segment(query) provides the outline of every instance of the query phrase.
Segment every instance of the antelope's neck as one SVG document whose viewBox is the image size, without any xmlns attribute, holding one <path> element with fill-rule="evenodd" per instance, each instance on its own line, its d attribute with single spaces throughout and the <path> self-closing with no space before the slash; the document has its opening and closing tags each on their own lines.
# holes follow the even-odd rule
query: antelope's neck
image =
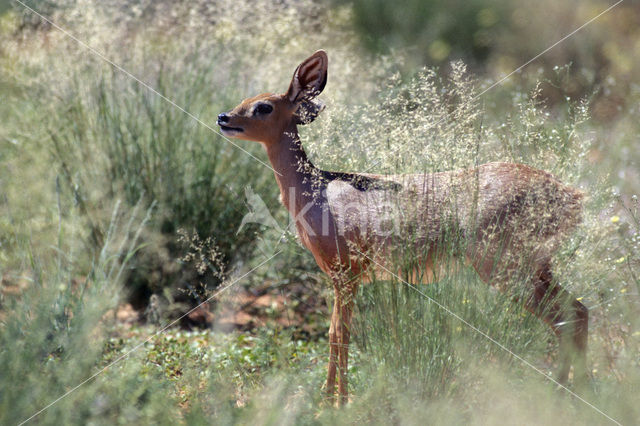
<svg viewBox="0 0 640 426">
<path fill-rule="evenodd" d="M 275 173 L 276 180 L 280 189 L 282 202 L 295 218 L 302 209 L 308 209 L 308 203 L 314 203 L 314 194 L 318 195 L 318 177 L 322 172 L 315 168 L 308 158 L 301 144 L 296 125 L 292 123 L 283 133 L 279 141 L 265 144 L 268 156 Z"/>
</svg>

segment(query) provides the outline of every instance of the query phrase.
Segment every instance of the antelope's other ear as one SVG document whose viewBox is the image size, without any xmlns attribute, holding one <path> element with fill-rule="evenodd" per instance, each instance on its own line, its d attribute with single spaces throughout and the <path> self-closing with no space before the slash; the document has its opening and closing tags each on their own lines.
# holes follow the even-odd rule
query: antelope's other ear
<svg viewBox="0 0 640 426">
<path fill-rule="evenodd" d="M 299 102 L 298 107 L 294 115 L 296 119 L 296 124 L 300 125 L 304 125 L 313 122 L 318 115 L 324 110 L 325 106 L 322 102 L 316 99 L 304 99 Z"/>
<path fill-rule="evenodd" d="M 319 50 L 302 62 L 296 69 L 286 95 L 291 102 L 296 103 L 302 100 L 307 100 L 312 99 L 322 92 L 325 86 L 327 79 L 328 58 L 325 50 Z"/>
</svg>

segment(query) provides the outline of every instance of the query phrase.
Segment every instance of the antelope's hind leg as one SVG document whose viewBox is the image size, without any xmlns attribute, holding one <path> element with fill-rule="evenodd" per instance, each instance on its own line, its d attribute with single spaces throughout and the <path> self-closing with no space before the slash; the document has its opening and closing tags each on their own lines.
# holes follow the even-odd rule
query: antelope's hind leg
<svg viewBox="0 0 640 426">
<path fill-rule="evenodd" d="M 572 364 L 574 368 L 574 384 L 587 383 L 589 378 L 587 370 L 586 355 L 588 336 L 588 309 L 568 292 L 553 282 L 550 260 L 539 261 L 537 263 L 536 272 L 526 279 L 531 283 L 524 289 L 525 293 L 524 297 L 516 297 L 516 300 L 523 301 L 526 309 L 548 324 L 559 339 L 559 370 L 556 379 L 562 384 L 567 383 L 569 372 Z M 523 262 L 517 262 L 501 269 L 497 268 L 494 256 L 487 256 L 478 261 L 470 260 L 476 270 L 483 281 L 504 291 L 510 291 L 506 288 L 508 282 L 513 280 Z"/>
<path fill-rule="evenodd" d="M 552 282 L 552 275 L 550 266 L 548 262 L 533 276 L 533 292 L 525 303 L 526 308 L 546 322 L 558 337 L 560 349 L 560 365 L 557 380 L 562 384 L 567 383 L 571 364 L 574 368 L 573 377 L 574 384 L 584 384 L 588 382 L 589 378 L 586 361 L 586 354 L 588 338 L 588 309 L 568 292 Z"/>
</svg>

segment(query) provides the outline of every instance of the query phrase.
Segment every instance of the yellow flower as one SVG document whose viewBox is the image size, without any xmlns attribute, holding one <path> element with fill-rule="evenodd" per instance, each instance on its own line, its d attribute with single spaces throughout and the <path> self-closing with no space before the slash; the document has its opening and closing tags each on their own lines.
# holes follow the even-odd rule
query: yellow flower
<svg viewBox="0 0 640 426">
<path fill-rule="evenodd" d="M 623 288 L 619 291 L 622 293 L 626 293 L 627 291 L 627 289 L 625 288 Z"/>
<path fill-rule="evenodd" d="M 612 223 L 616 223 L 619 222 L 620 218 L 619 216 L 615 215 L 610 218 L 610 219 Z"/>
<path fill-rule="evenodd" d="M 624 262 L 625 261 L 625 257 L 624 256 L 620 258 L 616 260 L 615 259 L 615 263 L 619 264 Z"/>
</svg>

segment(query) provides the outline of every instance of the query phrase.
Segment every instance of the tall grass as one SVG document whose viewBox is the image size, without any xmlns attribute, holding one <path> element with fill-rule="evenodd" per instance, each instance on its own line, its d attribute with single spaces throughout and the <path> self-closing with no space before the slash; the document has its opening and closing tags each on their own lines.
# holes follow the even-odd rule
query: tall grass
<svg viewBox="0 0 640 426">
<path fill-rule="evenodd" d="M 0 371 L 1 402 L 0 418 L 3 424 L 16 424 L 27 419 L 58 398 L 69 393 L 67 397 L 53 404 L 37 420 L 44 423 L 85 423 L 97 418 L 103 421 L 160 421 L 172 415 L 175 409 L 158 403 L 166 389 L 162 383 L 140 374 L 139 367 L 133 364 L 114 368 L 105 375 L 124 373 L 125 381 L 90 380 L 76 391 L 76 387 L 102 368 L 101 359 L 122 289 L 122 271 L 139 246 L 138 238 L 149 217 L 150 212 L 126 213 L 116 204 L 107 234 L 97 256 L 93 260 L 90 271 L 83 271 L 82 253 L 77 253 L 78 243 L 70 232 L 62 232 L 52 257 L 47 252 L 34 251 L 28 241 L 22 241 L 14 247 L 22 255 L 30 261 L 20 278 L 29 284 L 16 296 L 3 298 L 0 359 L 4 368 Z M 142 403 L 155 406 L 140 410 L 135 407 Z M 64 250 L 70 246 L 76 250 Z"/>
<path fill-rule="evenodd" d="M 262 252 L 284 245 L 287 252 L 262 277 L 278 286 L 299 279 L 323 284 L 293 270 L 317 271 L 294 240 L 252 229 L 235 234 L 245 212 L 245 187 L 249 184 L 283 223 L 272 172 L 137 83 L 46 26 L 19 30 L 15 13 L 7 19 L 10 30 L 3 33 L 2 92 L 10 102 L 0 104 L 5 120 L 1 123 L 3 184 L 0 251 L 4 287 L 24 286 L 17 297 L 3 295 L 0 358 L 2 424 L 21 422 L 157 331 L 154 327 L 125 329 L 112 320 L 119 296 L 138 288 L 141 301 L 166 287 L 193 288 L 202 280 L 218 286 L 221 276 L 203 277 L 185 269 L 183 248 L 178 248 L 178 227 L 215 240 L 231 268 L 262 261 Z M 316 3 L 262 2 L 229 6 L 222 2 L 184 4 L 69 2 L 51 12 L 56 21 L 206 123 L 247 96 L 266 91 L 285 91 L 294 66 L 316 48 L 328 49 L 331 63 L 324 99 L 329 107 L 313 124 L 303 129 L 303 142 L 315 164 L 325 169 L 393 173 L 446 171 L 493 160 L 524 162 L 549 171 L 588 193 L 583 224 L 556 255 L 554 271 L 561 284 L 591 307 L 590 363 L 595 384 L 583 397 L 621 422 L 632 422 L 639 417 L 632 390 L 637 383 L 637 286 L 637 211 L 613 221 L 611 183 L 596 174 L 587 104 L 573 101 L 547 108 L 535 83 L 478 99 L 475 95 L 490 84 L 470 77 L 461 63 L 453 63 L 447 77 L 428 69 L 411 76 L 399 75 L 396 55 L 374 59 L 360 53 L 347 26 L 350 8 L 331 9 Z M 436 305 L 437 301 L 547 374 L 555 370 L 556 340 L 546 327 L 503 294 L 491 290 L 463 266 L 459 271 L 428 286 L 414 286 L 407 272 L 403 280 L 375 278 L 359 292 L 350 372 L 353 401 L 341 411 L 322 403 L 326 342 L 300 341 L 278 327 L 251 335 L 169 331 L 47 409 L 37 419 L 44 423 L 190 423 L 329 424 L 368 421 L 374 423 L 503 423 L 505 419 L 534 424 L 605 421 L 595 410 L 557 390 L 548 380 Z M 243 148 L 264 160 L 260 147 L 242 143 Z M 155 202 L 147 222 L 140 216 Z M 625 123 L 628 136 L 635 128 L 631 119 Z M 123 199 L 115 214 L 112 205 Z"/>
<path fill-rule="evenodd" d="M 267 193 L 268 170 L 245 153 L 231 146 L 220 137 L 136 82 L 114 70 L 108 70 L 97 64 L 99 72 L 104 74 L 98 79 L 91 79 L 89 87 L 81 89 L 86 95 L 65 100 L 66 114 L 55 118 L 55 127 L 50 126 L 51 152 L 68 186 L 81 204 L 98 205 L 103 197 L 112 198 L 121 193 L 130 205 L 141 197 L 149 201 L 158 201 L 159 210 L 154 219 L 154 228 L 169 241 L 153 240 L 153 246 L 146 249 L 137 265 L 136 276 L 129 279 L 132 286 L 144 286 L 149 291 L 158 292 L 164 286 L 184 285 L 195 279 L 184 273 L 174 259 L 182 254 L 176 251 L 175 234 L 180 227 L 192 230 L 201 235 L 213 235 L 227 263 L 241 261 L 251 252 L 251 233 L 235 234 L 245 210 L 242 196 L 245 184 Z M 213 74 L 202 64 L 183 63 L 177 67 L 165 59 L 158 59 L 159 72 L 151 79 L 151 85 L 162 93 L 170 93 L 175 103 L 187 106 L 194 115 L 211 117 L 224 108 L 225 96 L 218 94 L 215 103 L 211 101 L 210 88 L 215 84 L 209 79 Z M 213 276 L 199 278 L 214 288 L 218 283 Z M 82 74 L 74 76 L 74 84 L 82 84 L 88 80 Z M 211 51 L 193 53 L 213 56 Z M 266 198 L 270 205 L 275 205 L 273 198 Z M 189 84 L 179 84 L 186 78 Z M 95 185 L 100 182 L 99 193 Z"/>
</svg>

